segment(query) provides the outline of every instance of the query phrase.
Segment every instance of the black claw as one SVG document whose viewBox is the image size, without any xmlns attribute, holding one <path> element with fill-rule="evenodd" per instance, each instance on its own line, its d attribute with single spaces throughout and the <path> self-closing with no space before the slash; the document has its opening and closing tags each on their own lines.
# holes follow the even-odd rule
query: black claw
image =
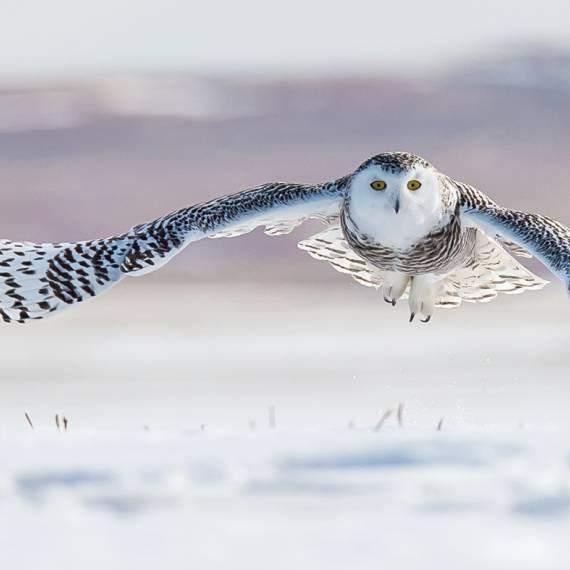
<svg viewBox="0 0 570 570">
<path fill-rule="evenodd" d="M 396 306 L 396 299 L 391 299 L 385 296 L 384 297 L 384 301 L 390 304 L 394 307 Z M 391 286 L 390 289 L 388 291 L 388 295 L 390 295 L 391 297 L 392 289 L 393 289 Z"/>
<path fill-rule="evenodd" d="M 415 313 L 413 311 L 410 316 L 409 322 L 412 323 L 415 317 Z"/>
<path fill-rule="evenodd" d="M 431 315 L 428 316 L 424 319 L 421 320 L 422 323 L 428 323 L 431 319 Z"/>
</svg>

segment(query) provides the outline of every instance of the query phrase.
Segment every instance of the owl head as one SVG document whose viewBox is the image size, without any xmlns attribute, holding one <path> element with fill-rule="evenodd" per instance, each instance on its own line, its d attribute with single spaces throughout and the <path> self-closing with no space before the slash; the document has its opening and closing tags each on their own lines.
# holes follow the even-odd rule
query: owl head
<svg viewBox="0 0 570 570">
<path fill-rule="evenodd" d="M 363 163 L 354 173 L 349 184 L 346 204 L 351 218 L 361 232 L 380 243 L 397 248 L 405 248 L 420 238 L 428 234 L 439 225 L 444 215 L 444 207 L 439 173 L 434 167 L 422 158 L 408 153 L 392 152 L 375 156 Z"/>
<path fill-rule="evenodd" d="M 363 208 L 369 208 L 373 211 L 383 211 L 395 216 L 408 213 L 427 214 L 438 209 L 441 204 L 440 184 L 438 174 L 434 167 L 421 157 L 406 152 L 391 152 L 377 155 L 364 162 L 355 172 L 352 178 L 350 188 L 351 201 Z"/>
</svg>

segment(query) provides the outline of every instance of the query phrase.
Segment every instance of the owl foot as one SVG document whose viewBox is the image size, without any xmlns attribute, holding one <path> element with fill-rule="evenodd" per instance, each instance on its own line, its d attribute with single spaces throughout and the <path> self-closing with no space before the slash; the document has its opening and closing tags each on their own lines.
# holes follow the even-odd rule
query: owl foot
<svg viewBox="0 0 570 570">
<path fill-rule="evenodd" d="M 410 314 L 410 322 L 412 322 L 417 314 L 421 314 L 425 317 L 420 321 L 427 324 L 431 319 L 434 311 L 437 286 L 437 282 L 431 276 L 416 276 L 412 278 L 410 290 L 409 302 Z"/>
<path fill-rule="evenodd" d="M 432 315 L 430 314 L 431 315 L 427 315 L 424 319 L 420 319 L 420 321 L 423 323 L 427 323 L 431 321 Z M 412 312 L 410 315 L 409 322 L 411 323 L 414 321 L 416 314 L 417 313 Z"/>
<path fill-rule="evenodd" d="M 410 280 L 409 276 L 393 272 L 386 272 L 384 277 L 383 292 L 383 297 L 385 301 L 395 307 L 397 302 L 402 296 L 406 290 Z"/>
</svg>

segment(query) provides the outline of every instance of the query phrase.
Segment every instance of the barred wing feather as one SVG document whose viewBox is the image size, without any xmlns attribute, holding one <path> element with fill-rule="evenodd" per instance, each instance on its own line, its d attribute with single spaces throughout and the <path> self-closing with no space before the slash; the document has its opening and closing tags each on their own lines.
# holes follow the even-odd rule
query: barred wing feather
<svg viewBox="0 0 570 570">
<path fill-rule="evenodd" d="M 436 306 L 447 308 L 457 307 L 463 302 L 487 302 L 497 297 L 498 293 L 515 294 L 542 288 L 547 282 L 536 276 L 505 251 L 497 242 L 481 232 L 478 232 L 472 262 L 441 276 L 436 297 Z M 330 263 L 335 270 L 349 275 L 359 283 L 371 287 L 380 288 L 384 281 L 385 272 L 366 261 L 352 250 L 344 238 L 340 225 L 325 230 L 299 243 L 300 248 L 316 259 Z M 403 298 L 407 298 L 409 291 L 405 291 Z"/>
<path fill-rule="evenodd" d="M 451 180 L 459 193 L 462 215 L 490 235 L 497 235 L 502 239 L 506 240 L 527 251 L 534 256 L 565 284 L 566 290 L 570 295 L 570 228 L 561 223 L 542 215 L 509 209 L 500 206 L 483 193 L 474 187 L 460 182 Z"/>
<path fill-rule="evenodd" d="M 140 225 L 120 236 L 84 242 L 56 244 L 39 244 L 0 240 L 0 318 L 6 322 L 24 322 L 43 318 L 98 295 L 127 276 L 138 276 L 157 269 L 166 263 L 191 242 L 206 238 L 231 237 L 249 232 L 263 226 L 269 235 L 279 235 L 288 232 L 307 219 L 331 220 L 338 216 L 346 185 L 346 178 L 338 181 L 316 185 L 272 183 L 200 204 L 166 215 L 152 222 Z"/>
</svg>

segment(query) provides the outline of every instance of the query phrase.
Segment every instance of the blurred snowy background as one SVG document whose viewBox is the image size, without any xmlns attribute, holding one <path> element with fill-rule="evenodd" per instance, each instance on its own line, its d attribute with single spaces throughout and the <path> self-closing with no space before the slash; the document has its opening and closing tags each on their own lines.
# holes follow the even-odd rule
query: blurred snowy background
<svg viewBox="0 0 570 570">
<path fill-rule="evenodd" d="M 570 415 L 570 308 L 558 282 L 545 290 L 436 314 L 430 326 L 408 326 L 405 307 L 390 309 L 373 290 L 363 288 L 297 249 L 296 242 L 314 230 L 308 225 L 281 239 L 255 235 L 197 243 L 157 274 L 123 283 L 94 303 L 36 325 L 0 327 L 0 567 L 15 569 L 168 568 L 327 569 L 415 568 L 566 569 L 570 564 Z M 21 2 L 0 1 L 0 138 L 1 238 L 36 241 L 78 240 L 114 234 L 173 209 L 270 180 L 323 181 L 345 174 L 373 153 L 404 149 L 421 154 L 445 172 L 481 188 L 506 205 L 539 211 L 570 223 L 570 5 L 567 0 L 387 2 L 362 0 L 346 3 L 292 0 L 286 3 L 124 0 Z M 57 432 L 54 414 L 69 418 L 69 432 Z"/>
</svg>

